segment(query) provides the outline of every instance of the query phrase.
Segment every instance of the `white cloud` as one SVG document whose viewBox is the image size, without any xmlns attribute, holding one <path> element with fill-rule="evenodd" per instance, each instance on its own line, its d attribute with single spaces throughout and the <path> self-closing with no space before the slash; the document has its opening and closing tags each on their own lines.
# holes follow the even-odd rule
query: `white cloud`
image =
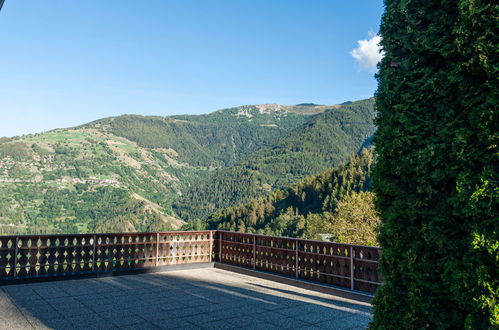
<svg viewBox="0 0 499 330">
<path fill-rule="evenodd" d="M 375 35 L 373 33 L 369 33 L 370 39 L 362 40 L 358 40 L 358 47 L 349 52 L 350 54 L 355 60 L 359 66 L 360 69 L 369 70 L 374 72 L 377 68 L 376 67 L 377 63 L 382 59 L 384 55 L 379 44 L 381 40 L 381 36 Z"/>
</svg>

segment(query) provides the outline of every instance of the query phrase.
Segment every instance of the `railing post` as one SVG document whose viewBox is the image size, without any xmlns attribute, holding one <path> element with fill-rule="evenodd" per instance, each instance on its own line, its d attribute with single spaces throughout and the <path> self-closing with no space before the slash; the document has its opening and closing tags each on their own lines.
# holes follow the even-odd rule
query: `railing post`
<svg viewBox="0 0 499 330">
<path fill-rule="evenodd" d="M 157 232 L 156 235 L 156 250 L 155 267 L 158 267 L 159 261 L 159 232 Z"/>
<path fill-rule="evenodd" d="M 18 252 L 18 246 L 19 238 L 20 237 L 16 236 L 15 244 L 15 248 L 14 265 L 14 277 L 17 277 L 17 270 Z"/>
<path fill-rule="evenodd" d="M 253 234 L 253 269 L 256 269 L 256 235 Z"/>
<path fill-rule="evenodd" d="M 96 236 L 94 233 L 93 238 L 93 245 L 92 262 L 92 272 L 95 272 L 95 267 L 96 251 Z"/>
<path fill-rule="evenodd" d="M 350 272 L 351 288 L 353 291 L 354 287 L 354 263 L 353 250 L 353 246 L 350 246 Z"/>
<path fill-rule="evenodd" d="M 209 250 L 209 260 L 211 263 L 213 258 L 214 259 L 212 254 L 213 246 L 212 247 L 213 243 L 213 233 L 214 232 L 210 231 L 210 235 Z"/>
<path fill-rule="evenodd" d="M 295 277 L 298 278 L 299 278 L 299 243 L 298 239 L 295 239 Z"/>
<path fill-rule="evenodd" d="M 219 231 L 219 261 L 221 264 L 222 260 L 222 241 L 223 235 L 222 231 Z"/>
</svg>

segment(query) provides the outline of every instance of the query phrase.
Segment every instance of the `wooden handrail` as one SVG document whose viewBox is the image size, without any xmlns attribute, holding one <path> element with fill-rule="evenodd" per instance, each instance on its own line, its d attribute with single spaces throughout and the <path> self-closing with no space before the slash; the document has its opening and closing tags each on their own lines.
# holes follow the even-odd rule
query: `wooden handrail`
<svg viewBox="0 0 499 330">
<path fill-rule="evenodd" d="M 146 232 L 138 233 L 114 233 L 0 236 L 0 282 L 8 282 L 17 280 L 123 271 L 152 268 L 179 264 L 208 262 L 215 261 L 288 276 L 306 280 L 316 281 L 363 291 L 374 292 L 382 283 L 382 278 L 378 271 L 378 258 L 381 253 L 381 248 L 349 244 L 344 244 L 313 240 L 255 234 L 240 233 L 218 230 L 198 231 Z"/>
<path fill-rule="evenodd" d="M 219 231 L 219 253 L 221 262 L 247 268 L 251 268 L 307 280 L 316 281 L 362 291 L 373 292 L 382 284 L 382 277 L 379 272 L 377 259 L 381 252 L 380 248 L 360 245 L 336 243 L 323 241 L 256 234 L 237 233 L 226 231 Z M 223 239 L 220 238 L 223 233 Z"/>
</svg>

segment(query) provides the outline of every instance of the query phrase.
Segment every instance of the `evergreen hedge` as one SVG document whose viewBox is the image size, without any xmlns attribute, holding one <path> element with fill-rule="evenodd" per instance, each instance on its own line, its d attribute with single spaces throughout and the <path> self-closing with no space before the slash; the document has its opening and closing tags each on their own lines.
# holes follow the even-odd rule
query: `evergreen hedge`
<svg viewBox="0 0 499 330">
<path fill-rule="evenodd" d="M 499 328 L 499 243 L 498 106 L 498 27 L 499 7 L 496 1 L 476 0 L 385 0 L 385 12 L 381 24 L 382 46 L 385 52 L 378 76 L 379 85 L 376 98 L 378 132 L 375 138 L 377 162 L 374 172 L 374 187 L 382 220 L 380 242 L 384 249 L 381 262 L 386 284 L 377 292 L 374 301 L 375 311 L 371 329 L 404 328 Z"/>
</svg>

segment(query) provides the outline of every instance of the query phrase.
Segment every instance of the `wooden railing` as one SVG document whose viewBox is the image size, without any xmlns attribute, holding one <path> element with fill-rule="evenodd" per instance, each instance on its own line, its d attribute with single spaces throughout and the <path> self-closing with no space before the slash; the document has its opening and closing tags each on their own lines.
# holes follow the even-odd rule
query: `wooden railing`
<svg viewBox="0 0 499 330">
<path fill-rule="evenodd" d="M 219 262 L 298 278 L 313 281 L 369 292 L 373 292 L 382 284 L 383 280 L 378 270 L 378 264 L 377 260 L 381 253 L 381 248 L 346 244 L 340 244 L 320 241 L 250 234 L 221 231 L 217 231 L 215 238 L 215 256 Z"/>
<path fill-rule="evenodd" d="M 0 236 L 0 281 L 5 281 L 32 278 L 123 271 L 138 269 L 145 269 L 153 267 L 188 263 L 207 262 L 212 261 L 213 231 L 195 231 L 179 232 L 137 233 L 58 235 L 42 235 Z"/>
<path fill-rule="evenodd" d="M 12 282 L 16 280 L 128 271 L 133 270 L 142 270 L 162 266 L 208 262 L 213 261 L 334 285 L 362 291 L 373 292 L 383 282 L 378 270 L 377 260 L 381 252 L 380 248 L 300 239 L 218 231 L 178 231 L 176 232 L 93 234 L 0 236 L 0 283 Z"/>
</svg>

